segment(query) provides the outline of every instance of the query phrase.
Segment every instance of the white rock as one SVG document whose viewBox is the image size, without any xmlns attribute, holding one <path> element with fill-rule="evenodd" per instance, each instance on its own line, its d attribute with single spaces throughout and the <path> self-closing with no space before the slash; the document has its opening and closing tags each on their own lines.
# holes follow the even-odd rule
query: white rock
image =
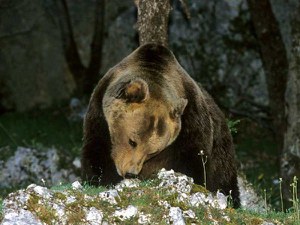
<svg viewBox="0 0 300 225">
<path fill-rule="evenodd" d="M 102 212 L 94 207 L 91 207 L 87 213 L 86 214 L 86 219 L 88 222 L 88 224 L 93 225 L 100 225 L 102 224 L 103 214 Z"/>
<path fill-rule="evenodd" d="M 191 189 L 192 189 L 193 179 L 182 174 L 176 173 L 175 174 L 174 170 L 168 170 L 168 171 L 163 168 L 158 173 L 158 177 L 161 181 L 161 184 L 160 182 L 159 187 L 173 187 L 173 192 L 190 193 Z"/>
<path fill-rule="evenodd" d="M 238 176 L 238 185 L 239 187 L 241 204 L 242 208 L 260 212 L 266 212 L 265 205 L 263 198 L 259 197 L 250 183 L 242 176 Z"/>
<path fill-rule="evenodd" d="M 81 167 L 81 162 L 80 158 L 76 157 L 73 161 L 72 164 L 76 167 L 74 168 L 80 169 Z"/>
<path fill-rule="evenodd" d="M 1 223 L 1 225 L 39 225 L 43 225 L 43 223 L 42 223 L 35 218 L 35 216 L 29 211 L 23 209 L 19 209 L 16 213 L 16 211 L 14 211 L 7 213 L 4 214 L 4 217 Z"/>
<path fill-rule="evenodd" d="M 185 193 L 178 193 L 177 200 L 179 202 L 187 202 L 189 197 L 189 195 Z"/>
<path fill-rule="evenodd" d="M 165 207 L 163 208 L 168 209 L 172 206 L 166 201 L 159 200 L 158 203 L 159 205 Z"/>
<path fill-rule="evenodd" d="M 37 186 L 37 185 L 33 183 L 33 184 L 28 185 L 27 189 L 32 189 Z"/>
<path fill-rule="evenodd" d="M 99 193 L 99 197 L 103 200 L 107 201 L 111 204 L 116 205 L 117 203 L 116 198 L 120 198 L 120 197 L 117 190 L 113 189 L 103 192 Z"/>
<path fill-rule="evenodd" d="M 203 193 L 198 192 L 193 194 L 190 197 L 189 202 L 191 206 L 198 207 L 200 205 L 205 205 L 206 201 L 206 195 Z"/>
<path fill-rule="evenodd" d="M 182 176 L 178 176 L 178 183 L 177 187 L 178 191 L 185 193 L 190 193 L 190 192 L 192 188 L 191 184 L 193 184 L 193 179 L 189 177 L 188 177 L 185 175 L 180 175 Z"/>
<path fill-rule="evenodd" d="M 208 193 L 206 196 L 205 202 L 210 205 L 212 205 L 212 204 L 214 201 L 215 200 L 212 194 L 213 193 Z"/>
<path fill-rule="evenodd" d="M 183 211 L 183 216 L 188 218 L 195 219 L 196 217 L 196 215 L 193 210 L 190 209 L 186 211 Z"/>
<path fill-rule="evenodd" d="M 172 170 L 167 170 L 164 168 L 162 168 L 158 173 L 158 177 L 159 179 L 163 179 L 165 177 L 173 176 L 175 174 L 174 170 L 170 169 Z"/>
<path fill-rule="evenodd" d="M 230 217 L 226 215 L 224 215 L 223 218 L 228 222 L 230 222 Z"/>
<path fill-rule="evenodd" d="M 35 186 L 33 189 L 33 191 L 41 197 L 45 199 L 48 199 L 52 197 L 52 195 L 50 191 L 45 187 L 39 186 Z"/>
<path fill-rule="evenodd" d="M 78 190 L 83 188 L 79 181 L 76 181 L 72 183 L 72 189 L 74 190 Z"/>
<path fill-rule="evenodd" d="M 173 223 L 171 224 L 176 225 L 185 225 L 185 222 L 182 214 L 182 210 L 178 207 L 171 207 L 170 210 L 169 215 L 170 219 Z"/>
<path fill-rule="evenodd" d="M 76 198 L 77 197 L 73 196 L 69 195 L 71 196 L 66 196 L 67 198 L 65 202 L 65 204 L 70 204 L 76 201 Z"/>
<path fill-rule="evenodd" d="M 137 208 L 131 205 L 130 205 L 125 209 L 123 209 L 115 211 L 114 216 L 117 217 L 122 220 L 125 220 L 130 218 L 136 216 L 137 212 L 138 212 Z"/>
<path fill-rule="evenodd" d="M 136 179 L 123 179 L 121 182 L 116 185 L 115 184 L 115 188 L 119 191 L 123 191 L 121 190 L 125 187 L 129 188 L 138 187 L 140 182 L 140 180 Z"/>
<path fill-rule="evenodd" d="M 17 209 L 21 206 L 24 206 L 29 199 L 30 197 L 30 195 L 23 190 L 20 190 L 14 193 L 10 193 L 6 199 L 4 200 L 3 204 L 3 208 L 7 208 L 6 207 L 10 209 L 19 210 Z"/>
<path fill-rule="evenodd" d="M 84 117 L 87 111 L 87 107 L 77 98 L 72 98 L 70 101 L 70 105 L 69 103 L 71 113 L 68 119 L 72 121 L 81 121 Z"/>
<path fill-rule="evenodd" d="M 192 194 L 189 199 L 189 204 L 192 206 L 197 207 L 200 205 L 206 206 L 209 205 L 215 208 L 221 209 L 225 209 L 227 206 L 227 197 L 223 194 L 219 192 L 214 196 L 210 193 L 206 194 L 199 192 Z"/>
<path fill-rule="evenodd" d="M 218 191 L 216 195 L 216 200 L 214 201 L 215 205 L 214 203 L 215 208 L 224 209 L 227 207 L 227 197 L 222 193 L 221 193 Z"/>
<path fill-rule="evenodd" d="M 62 221 L 61 221 L 62 223 L 65 222 L 65 205 L 61 204 L 53 204 L 52 207 L 56 212 L 58 216 Z"/>
<path fill-rule="evenodd" d="M 148 214 L 139 213 L 139 217 L 138 222 L 140 224 L 151 224 L 151 216 L 152 215 Z"/>
<path fill-rule="evenodd" d="M 47 151 L 43 151 L 34 149 L 21 147 L 17 147 L 14 155 L 10 157 L 7 161 L 0 164 L 0 186 L 3 187 L 19 186 L 27 183 L 29 180 L 33 180 L 37 183 L 41 183 L 49 185 L 55 185 L 61 182 L 72 182 L 79 179 L 79 178 L 75 176 L 74 171 L 71 169 L 68 170 L 59 168 L 60 157 L 57 150 L 53 148 L 48 149 Z"/>
</svg>

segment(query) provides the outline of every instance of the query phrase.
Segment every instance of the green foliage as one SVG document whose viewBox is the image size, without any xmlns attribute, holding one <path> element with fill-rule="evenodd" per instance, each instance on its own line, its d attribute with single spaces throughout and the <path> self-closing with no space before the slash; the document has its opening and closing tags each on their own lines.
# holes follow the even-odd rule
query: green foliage
<svg viewBox="0 0 300 225">
<path fill-rule="evenodd" d="M 35 195 L 31 195 L 28 201 L 27 205 L 29 210 L 35 213 L 39 219 L 47 224 L 52 224 L 53 219 L 58 220 L 58 216 L 56 214 L 54 209 L 45 201 L 44 200 L 42 205 L 40 201 L 41 199 L 39 196 Z"/>
<path fill-rule="evenodd" d="M 237 126 L 240 122 L 240 120 L 231 120 L 227 119 L 227 124 L 229 129 L 232 134 L 238 133 L 237 132 Z"/>
<path fill-rule="evenodd" d="M 78 153 L 78 149 L 81 145 L 82 131 L 82 122 L 72 122 L 67 119 L 67 115 L 63 112 L 57 111 L 36 111 L 38 112 L 16 113 L 8 113 L 0 116 L 0 148 L 6 146 L 11 146 L 13 150 L 16 146 L 35 147 L 40 148 L 44 146 L 49 147 L 53 146 L 62 150 L 66 149 L 66 153 L 74 152 Z"/>
<path fill-rule="evenodd" d="M 2 221 L 3 217 L 3 200 L 0 196 L 0 221 Z"/>
<path fill-rule="evenodd" d="M 300 225 L 300 208 L 298 194 L 298 178 L 295 176 L 294 175 L 293 182 L 291 185 L 292 189 L 292 202 L 293 204 L 292 209 L 294 213 L 294 220 L 299 222 Z"/>
<path fill-rule="evenodd" d="M 84 184 L 84 193 L 92 196 L 94 195 L 98 195 L 99 193 L 107 190 L 107 188 L 102 186 L 97 187 L 88 185 L 89 184 Z"/>
<path fill-rule="evenodd" d="M 197 184 L 193 184 L 192 188 L 191 193 L 201 192 L 202 193 L 208 194 L 209 192 L 206 188 L 202 186 Z"/>
<path fill-rule="evenodd" d="M 278 180 L 279 177 L 278 170 L 279 165 L 277 164 L 278 160 L 278 155 L 277 148 L 275 144 L 274 138 L 270 132 L 262 128 L 256 124 L 248 120 L 241 120 L 239 126 L 239 132 L 234 136 L 234 140 L 236 151 L 237 157 L 242 169 L 241 169 L 246 176 L 247 180 L 252 184 L 258 194 L 263 197 L 265 189 L 267 193 L 267 203 L 272 205 L 276 210 L 281 210 L 280 197 L 280 187 L 279 183 L 274 185 L 274 180 Z"/>
<path fill-rule="evenodd" d="M 51 190 L 56 191 L 63 191 L 68 190 L 72 188 L 72 185 L 70 184 L 59 184 L 61 185 L 57 185 L 50 188 Z"/>
</svg>

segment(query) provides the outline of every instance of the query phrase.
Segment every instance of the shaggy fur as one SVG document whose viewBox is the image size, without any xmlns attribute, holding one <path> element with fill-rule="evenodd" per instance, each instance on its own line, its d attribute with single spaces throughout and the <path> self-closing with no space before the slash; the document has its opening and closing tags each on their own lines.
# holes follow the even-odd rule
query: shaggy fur
<svg viewBox="0 0 300 225">
<path fill-rule="evenodd" d="M 95 89 L 90 101 L 84 124 L 84 132 L 82 156 L 82 180 L 98 185 L 114 184 L 122 179 L 126 173 L 138 174 L 139 178 L 149 178 L 161 168 L 172 169 L 194 178 L 195 183 L 203 185 L 204 181 L 203 165 L 199 153 L 203 151 L 203 158 L 207 157 L 206 169 L 208 190 L 215 192 L 220 189 L 226 196 L 231 192 L 234 202 L 234 206 L 238 207 L 240 203 L 234 151 L 231 134 L 228 128 L 223 114 L 210 96 L 203 88 L 198 86 L 179 64 L 171 51 L 161 45 L 148 44 L 140 47 L 114 67 L 101 79 Z M 135 141 L 131 136 L 134 132 Z"/>
</svg>

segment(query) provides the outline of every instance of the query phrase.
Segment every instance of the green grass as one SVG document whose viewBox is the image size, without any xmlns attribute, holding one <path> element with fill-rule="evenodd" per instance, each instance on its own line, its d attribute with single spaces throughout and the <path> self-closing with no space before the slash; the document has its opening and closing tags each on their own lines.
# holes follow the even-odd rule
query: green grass
<svg viewBox="0 0 300 225">
<path fill-rule="evenodd" d="M 279 167 L 278 160 L 279 154 L 278 154 L 274 138 L 270 132 L 260 127 L 256 124 L 248 120 L 244 119 L 238 124 L 237 128 L 237 132 L 234 136 L 234 141 L 236 145 L 236 153 L 239 161 L 241 165 L 241 170 L 246 176 L 247 180 L 251 182 L 259 195 L 264 196 L 264 190 L 266 190 L 267 198 L 267 203 L 272 205 L 276 210 L 280 210 L 280 197 L 279 184 L 274 184 L 274 180 L 279 179 Z"/>
<path fill-rule="evenodd" d="M 51 190 L 56 191 L 63 191 L 68 190 L 72 188 L 72 185 L 70 184 L 60 184 L 62 185 L 57 185 L 50 188 Z"/>
<path fill-rule="evenodd" d="M 103 186 L 98 187 L 86 185 L 83 186 L 84 188 L 83 194 L 84 193 L 88 195 L 92 195 L 91 196 L 97 195 L 101 192 L 108 190 L 106 187 L 101 187 Z"/>
<path fill-rule="evenodd" d="M 108 188 L 100 186 L 99 187 L 91 186 L 87 184 L 84 184 L 83 187 L 83 193 L 90 195 L 96 195 L 100 193 L 101 192 L 108 190 Z M 72 189 L 72 185 L 70 184 L 62 184 L 60 185 L 54 186 L 50 188 L 51 190 L 56 191 L 63 191 Z"/>
<path fill-rule="evenodd" d="M 0 223 L 2 221 L 3 215 L 3 200 L 0 195 Z"/>
<path fill-rule="evenodd" d="M 82 122 L 70 122 L 67 118 L 67 114 L 62 111 L 55 110 L 49 111 L 43 111 L 23 113 L 8 113 L 0 116 L 0 147 L 9 146 L 15 149 L 17 146 L 34 147 L 40 147 L 42 146 L 49 147 L 53 146 L 60 149 L 66 149 L 67 152 L 73 151 L 77 153 L 82 143 Z"/>
</svg>

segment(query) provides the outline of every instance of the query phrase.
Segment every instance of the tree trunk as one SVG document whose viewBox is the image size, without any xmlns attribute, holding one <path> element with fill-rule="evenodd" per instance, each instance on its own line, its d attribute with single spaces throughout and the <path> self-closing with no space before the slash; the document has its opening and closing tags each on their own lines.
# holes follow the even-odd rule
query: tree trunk
<svg viewBox="0 0 300 225">
<path fill-rule="evenodd" d="M 285 107 L 285 94 L 288 70 L 288 61 L 285 46 L 280 31 L 279 25 L 272 10 L 269 0 L 247 0 L 258 41 L 260 46 L 261 56 L 263 63 L 268 88 L 269 98 L 269 103 L 272 123 L 274 128 L 279 154 L 282 150 L 283 146 L 284 134 L 286 130 Z"/>
<path fill-rule="evenodd" d="M 169 14 L 171 9 L 170 0 L 134 0 L 138 10 L 137 28 L 139 35 L 139 44 L 142 45 L 148 43 L 153 42 L 167 46 L 168 44 L 168 30 Z"/>
<path fill-rule="evenodd" d="M 283 152 L 281 162 L 281 175 L 283 179 L 284 195 L 285 200 L 291 199 L 291 189 L 290 185 L 293 181 L 293 177 L 296 176 L 300 179 L 300 20 L 299 16 L 300 10 L 300 5 L 297 6 L 292 17 L 291 25 L 292 31 L 292 48 L 290 61 L 289 66 L 289 73 L 286 94 L 286 100 L 287 130 L 285 135 Z M 298 183 L 298 193 L 300 190 L 300 186 Z"/>
<path fill-rule="evenodd" d="M 57 0 L 58 14 L 59 23 L 61 31 L 64 52 L 66 60 L 68 64 L 69 68 L 73 75 L 77 86 L 77 94 L 81 95 L 84 94 L 89 94 L 91 93 L 99 78 L 99 73 L 101 65 L 102 48 L 103 44 L 105 9 L 105 0 L 97 0 L 95 7 L 95 22 L 93 39 L 91 45 L 91 52 L 90 61 L 88 67 L 85 67 L 81 61 L 76 42 L 74 37 L 71 20 L 66 0 Z"/>
<path fill-rule="evenodd" d="M 73 75 L 75 82 L 76 82 L 77 90 L 81 87 L 80 84 L 82 81 L 85 75 L 85 68 L 81 61 L 76 42 L 74 36 L 71 20 L 66 0 L 58 0 L 57 3 L 58 12 L 59 24 L 61 32 L 62 41 L 64 54 L 70 70 Z"/>
<path fill-rule="evenodd" d="M 95 13 L 95 18 L 94 33 L 91 45 L 91 49 L 90 60 L 89 65 L 87 69 L 85 79 L 87 80 L 85 83 L 85 92 L 90 93 L 93 89 L 97 83 L 100 77 L 99 78 L 99 73 L 102 63 L 102 53 L 104 36 L 105 24 L 105 6 L 106 0 L 97 0 L 96 4 Z"/>
</svg>

